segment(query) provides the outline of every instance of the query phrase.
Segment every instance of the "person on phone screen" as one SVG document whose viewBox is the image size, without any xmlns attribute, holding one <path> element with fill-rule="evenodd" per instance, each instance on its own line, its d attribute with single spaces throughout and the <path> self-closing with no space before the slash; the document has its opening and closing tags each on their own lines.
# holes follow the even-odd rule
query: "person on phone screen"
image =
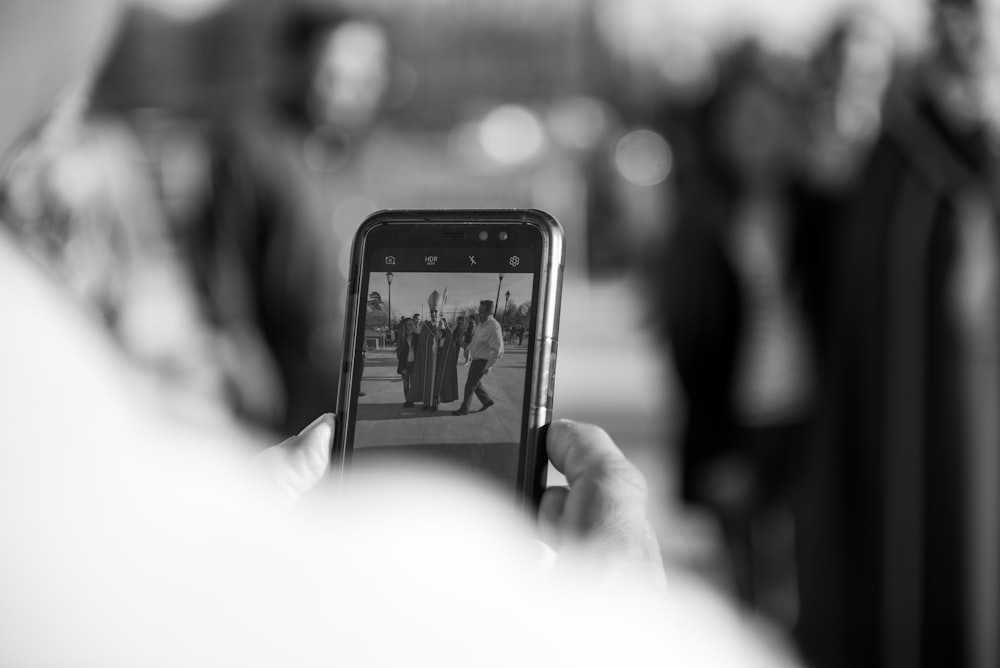
<svg viewBox="0 0 1000 668">
<path fill-rule="evenodd" d="M 440 311 L 442 300 L 440 293 L 435 290 L 428 296 L 429 318 L 420 324 L 415 361 L 409 392 L 406 399 L 411 402 L 419 401 L 423 404 L 422 411 L 436 411 L 441 402 L 448 403 L 458 399 L 457 378 L 451 383 L 445 383 L 444 367 L 452 346 L 452 338 L 440 318 Z"/>
<path fill-rule="evenodd" d="M 459 323 L 455 321 L 449 322 L 443 320 L 444 325 L 441 349 L 441 390 L 440 394 L 442 403 L 450 403 L 460 398 L 457 371 L 458 362 L 461 354 L 461 331 Z"/>
<path fill-rule="evenodd" d="M 416 329 L 412 318 L 405 318 L 401 326 L 401 332 L 397 342 L 396 353 L 398 362 L 397 371 L 402 378 L 404 396 L 405 400 L 404 407 L 411 407 L 415 405 L 409 398 L 412 374 L 415 365 L 417 341 Z"/>
<path fill-rule="evenodd" d="M 465 315 L 457 315 L 454 331 L 455 344 L 458 349 L 458 356 L 461 360 L 467 353 L 467 346 L 465 336 L 467 319 Z"/>
<path fill-rule="evenodd" d="M 495 403 L 483 387 L 481 381 L 504 354 L 504 346 L 501 326 L 493 317 L 493 300 L 481 300 L 478 311 L 479 325 L 474 332 L 469 348 L 469 353 L 472 360 L 467 378 L 462 405 L 452 415 L 468 415 L 472 396 L 474 393 L 482 404 L 480 411 L 485 411 Z"/>
<path fill-rule="evenodd" d="M 461 364 L 465 365 L 470 362 L 470 349 L 472 340 L 476 325 L 475 321 L 475 317 L 469 317 L 466 323 L 463 338 L 464 358 Z"/>
</svg>

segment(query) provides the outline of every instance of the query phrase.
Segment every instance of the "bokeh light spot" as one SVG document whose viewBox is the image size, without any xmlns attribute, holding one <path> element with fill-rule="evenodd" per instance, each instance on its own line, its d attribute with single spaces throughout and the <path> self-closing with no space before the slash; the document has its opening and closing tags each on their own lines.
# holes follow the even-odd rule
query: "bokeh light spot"
<svg viewBox="0 0 1000 668">
<path fill-rule="evenodd" d="M 642 186 L 651 186 L 663 182 L 670 174 L 673 164 L 673 153 L 667 141 L 658 133 L 644 129 L 629 132 L 616 143 L 614 159 L 617 168 L 622 177 L 631 183 Z"/>
<path fill-rule="evenodd" d="M 479 127 L 479 138 L 483 151 L 491 158 L 502 165 L 513 166 L 528 162 L 539 156 L 546 147 L 546 136 L 541 123 L 534 113 L 519 105 L 501 105 L 490 111 L 485 117 Z"/>
</svg>

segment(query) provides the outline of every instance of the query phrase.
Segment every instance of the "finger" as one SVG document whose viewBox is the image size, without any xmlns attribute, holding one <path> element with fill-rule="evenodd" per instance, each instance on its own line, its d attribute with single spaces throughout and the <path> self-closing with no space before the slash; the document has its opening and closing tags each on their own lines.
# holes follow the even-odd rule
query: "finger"
<svg viewBox="0 0 1000 668">
<path fill-rule="evenodd" d="M 553 547 L 558 547 L 562 541 L 560 526 L 561 526 L 564 510 L 569 493 L 569 489 L 565 487 L 550 487 L 543 492 L 539 505 L 539 533 L 542 540 Z"/>
<path fill-rule="evenodd" d="M 640 473 L 627 459 L 608 434 L 602 429 L 594 425 L 567 420 L 557 420 L 549 425 L 546 436 L 546 448 L 548 456 L 555 468 L 564 474 L 571 488 L 587 477 L 592 477 L 596 474 L 618 479 L 617 483 L 626 491 L 631 488 L 642 496 L 646 495 L 646 483 Z"/>
<path fill-rule="evenodd" d="M 638 547 L 645 551 L 650 537 L 647 515 L 647 485 L 640 471 L 629 462 L 604 430 L 592 425 L 562 420 L 551 423 L 546 438 L 546 446 L 552 463 L 565 474 L 571 490 L 570 503 L 564 507 L 561 520 L 564 540 L 569 535 L 601 546 L 610 551 L 631 550 Z"/>
<path fill-rule="evenodd" d="M 307 493 L 321 481 L 329 468 L 331 447 L 335 424 L 335 415 L 327 413 L 321 416 L 295 436 L 262 452 L 254 459 L 253 464 L 262 474 L 267 485 L 274 490 L 280 502 L 290 505 Z"/>
</svg>

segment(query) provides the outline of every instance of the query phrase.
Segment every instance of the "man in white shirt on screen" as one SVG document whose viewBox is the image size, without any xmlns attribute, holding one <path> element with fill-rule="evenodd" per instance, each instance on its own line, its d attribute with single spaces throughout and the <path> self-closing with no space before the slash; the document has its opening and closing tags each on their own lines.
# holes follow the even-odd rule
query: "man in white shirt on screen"
<svg viewBox="0 0 1000 668">
<path fill-rule="evenodd" d="M 468 415 L 472 396 L 474 393 L 482 404 L 480 411 L 485 411 L 495 403 L 483 387 L 481 381 L 504 354 L 504 346 L 501 326 L 492 316 L 493 300 L 481 300 L 478 312 L 479 325 L 474 332 L 468 348 L 471 360 L 462 404 L 458 410 L 452 412 L 453 415 Z"/>
</svg>

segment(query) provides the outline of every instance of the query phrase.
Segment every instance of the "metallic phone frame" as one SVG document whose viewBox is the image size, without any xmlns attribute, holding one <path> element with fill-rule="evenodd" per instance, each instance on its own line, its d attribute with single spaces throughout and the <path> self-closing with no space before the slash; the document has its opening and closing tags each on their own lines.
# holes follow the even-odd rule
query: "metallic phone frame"
<svg viewBox="0 0 1000 668">
<path fill-rule="evenodd" d="M 348 426 L 354 418 L 350 393 L 354 380 L 354 363 L 358 352 L 356 330 L 359 320 L 364 317 L 363 304 L 359 289 L 369 235 L 372 230 L 387 225 L 440 224 L 478 226 L 486 224 L 525 224 L 533 226 L 541 233 L 542 251 L 538 276 L 536 318 L 531 334 L 533 346 L 532 364 L 533 374 L 528 389 L 527 441 L 520 446 L 517 481 L 517 504 L 522 507 L 536 507 L 545 485 L 548 461 L 544 446 L 544 429 L 551 421 L 562 283 L 565 260 L 564 232 L 557 220 L 548 213 L 535 209 L 410 209 L 404 210 L 384 210 L 373 213 L 359 227 L 352 245 L 344 335 L 344 353 L 337 400 L 338 421 L 331 454 L 331 470 L 338 483 L 343 480 L 348 450 Z"/>
</svg>

